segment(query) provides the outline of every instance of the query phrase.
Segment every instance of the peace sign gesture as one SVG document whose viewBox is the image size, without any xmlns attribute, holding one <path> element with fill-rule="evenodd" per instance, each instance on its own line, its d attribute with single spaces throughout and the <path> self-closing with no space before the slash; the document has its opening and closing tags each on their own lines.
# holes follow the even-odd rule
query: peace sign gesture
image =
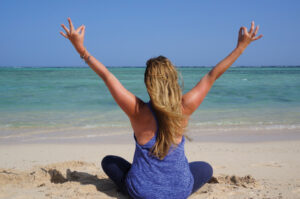
<svg viewBox="0 0 300 199">
<path fill-rule="evenodd" d="M 66 33 L 65 33 L 61 31 L 60 32 L 61 35 L 70 40 L 70 41 L 73 45 L 79 54 L 82 55 L 85 53 L 85 48 L 83 42 L 84 44 L 85 27 L 86 26 L 82 25 L 75 30 L 75 29 L 70 18 L 68 18 L 69 25 L 69 29 L 63 24 L 61 24 L 62 28 L 64 29 Z"/>
<path fill-rule="evenodd" d="M 248 32 L 246 27 L 241 27 L 239 31 L 239 34 L 237 47 L 241 46 L 245 48 L 253 41 L 260 39 L 260 38 L 264 36 L 262 34 L 256 37 L 255 37 L 258 31 L 259 27 L 260 26 L 256 26 L 255 31 L 254 28 L 254 21 L 251 22 L 251 27 L 249 31 L 250 32 Z"/>
</svg>

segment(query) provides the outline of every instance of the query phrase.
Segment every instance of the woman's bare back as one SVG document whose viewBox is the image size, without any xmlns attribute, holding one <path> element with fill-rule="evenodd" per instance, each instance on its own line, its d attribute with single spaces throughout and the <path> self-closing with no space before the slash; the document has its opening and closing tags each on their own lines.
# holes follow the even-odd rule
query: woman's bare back
<svg viewBox="0 0 300 199">
<path fill-rule="evenodd" d="M 146 103 L 143 102 L 140 109 L 141 113 L 141 115 L 139 119 L 135 120 L 130 120 L 135 135 L 137 140 L 138 144 L 143 145 L 149 142 L 153 137 L 154 136 L 157 129 L 157 125 L 154 116 L 149 108 Z M 179 144 L 182 140 L 182 136 L 179 137 L 175 139 L 177 140 L 176 143 Z M 188 123 L 188 119 L 184 120 L 186 121 L 183 121 L 186 126 Z M 183 106 L 182 107 L 182 112 L 185 113 Z"/>
</svg>

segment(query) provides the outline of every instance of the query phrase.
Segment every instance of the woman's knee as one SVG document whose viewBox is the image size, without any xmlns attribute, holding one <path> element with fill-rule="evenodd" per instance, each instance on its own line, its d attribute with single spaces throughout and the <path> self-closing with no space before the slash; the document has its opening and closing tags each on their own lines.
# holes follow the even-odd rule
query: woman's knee
<svg viewBox="0 0 300 199">
<path fill-rule="evenodd" d="M 213 169 L 211 165 L 209 163 L 205 162 L 204 162 L 206 165 L 208 177 L 208 180 L 210 180 L 213 175 Z"/>
<path fill-rule="evenodd" d="M 202 176 L 203 179 L 205 179 L 205 181 L 209 181 L 211 178 L 213 174 L 213 170 L 212 166 L 208 163 L 203 161 L 197 161 L 199 162 L 194 162 L 190 163 L 190 168 L 192 172 L 195 176 L 200 176 L 198 175 Z"/>
<path fill-rule="evenodd" d="M 107 165 L 110 164 L 111 160 L 115 157 L 111 155 L 108 155 L 104 157 L 101 162 L 101 165 L 103 169 L 106 168 Z"/>
</svg>

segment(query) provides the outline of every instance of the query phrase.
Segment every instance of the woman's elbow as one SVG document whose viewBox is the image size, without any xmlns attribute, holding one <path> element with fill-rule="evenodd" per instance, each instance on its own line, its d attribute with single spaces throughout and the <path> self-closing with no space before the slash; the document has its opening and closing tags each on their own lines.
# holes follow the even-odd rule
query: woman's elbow
<svg viewBox="0 0 300 199">
<path fill-rule="evenodd" d="M 213 82 L 219 77 L 217 73 L 216 75 L 216 71 L 215 73 L 212 69 L 207 75 L 208 80 L 211 82 Z"/>
</svg>

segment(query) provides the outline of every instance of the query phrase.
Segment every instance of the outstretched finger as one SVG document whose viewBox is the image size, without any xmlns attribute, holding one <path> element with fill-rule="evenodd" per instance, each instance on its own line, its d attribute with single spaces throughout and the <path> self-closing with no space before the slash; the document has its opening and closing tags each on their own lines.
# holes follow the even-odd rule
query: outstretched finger
<svg viewBox="0 0 300 199">
<path fill-rule="evenodd" d="M 253 32 L 254 28 L 254 21 L 251 22 L 251 27 L 249 31 L 250 36 Z"/>
<path fill-rule="evenodd" d="M 61 24 L 62 28 L 65 30 L 68 35 L 69 33 L 69 29 L 63 24 Z"/>
<path fill-rule="evenodd" d="M 70 32 L 71 34 L 74 30 L 74 27 L 70 18 L 68 18 L 68 20 L 70 28 Z"/>
<path fill-rule="evenodd" d="M 257 40 L 263 37 L 262 33 L 261 35 L 258 36 L 252 39 L 254 40 L 252 41 Z"/>
<path fill-rule="evenodd" d="M 259 26 L 256 26 L 255 30 L 253 34 L 254 38 L 255 37 L 259 29 Z"/>
<path fill-rule="evenodd" d="M 85 27 L 84 24 L 81 30 L 81 34 L 84 38 L 85 32 Z"/>
<path fill-rule="evenodd" d="M 240 27 L 243 29 L 244 34 L 245 34 L 249 33 L 247 32 L 247 28 L 243 26 L 244 27 Z"/>
<path fill-rule="evenodd" d="M 239 33 L 239 37 L 242 37 L 243 27 L 240 27 Z"/>
<path fill-rule="evenodd" d="M 76 32 L 79 33 L 83 27 L 83 25 L 82 25 L 76 29 Z"/>
<path fill-rule="evenodd" d="M 64 33 L 61 31 L 60 30 L 60 34 L 66 38 L 68 39 L 68 36 Z"/>
</svg>

